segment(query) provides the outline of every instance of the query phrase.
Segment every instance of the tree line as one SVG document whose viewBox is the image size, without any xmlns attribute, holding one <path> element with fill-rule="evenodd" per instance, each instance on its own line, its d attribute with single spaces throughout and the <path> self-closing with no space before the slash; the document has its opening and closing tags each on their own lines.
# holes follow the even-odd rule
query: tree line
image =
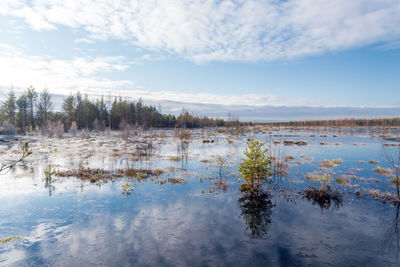
<svg viewBox="0 0 400 267">
<path fill-rule="evenodd" d="M 39 94 L 31 85 L 19 97 L 11 87 L 8 92 L 5 100 L 0 107 L 0 124 L 14 129 L 21 134 L 34 131 L 40 131 L 44 132 L 50 128 L 56 127 L 60 131 L 66 132 L 72 130 L 78 130 L 82 129 L 91 130 L 123 130 L 127 127 L 137 127 L 145 129 L 152 128 L 194 128 L 216 126 L 230 126 L 237 125 L 240 121 L 226 121 L 222 119 L 214 118 L 209 118 L 205 116 L 197 116 L 190 114 L 187 110 L 183 110 L 179 116 L 168 114 L 162 114 L 160 109 L 150 105 L 145 105 L 140 98 L 138 101 L 127 100 L 120 97 L 109 98 L 105 101 L 103 95 L 101 98 L 94 100 L 89 99 L 87 94 L 83 95 L 78 91 L 75 95 L 71 94 L 64 98 L 60 111 L 55 111 L 52 99 L 51 94 L 47 89 L 43 89 Z"/>
<path fill-rule="evenodd" d="M 381 127 L 400 126 L 400 118 L 371 118 L 373 119 L 367 118 L 340 118 L 333 120 L 304 120 L 284 122 L 272 122 L 266 124 L 273 126 L 301 126 L 312 127 L 314 126 L 331 127 Z"/>
</svg>

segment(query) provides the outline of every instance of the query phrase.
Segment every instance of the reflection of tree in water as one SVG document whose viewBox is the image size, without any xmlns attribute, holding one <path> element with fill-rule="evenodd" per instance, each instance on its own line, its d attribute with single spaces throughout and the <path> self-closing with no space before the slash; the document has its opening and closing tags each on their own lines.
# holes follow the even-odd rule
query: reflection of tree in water
<svg viewBox="0 0 400 267">
<path fill-rule="evenodd" d="M 271 199 L 271 194 L 257 189 L 252 190 L 248 190 L 242 191 L 242 195 L 239 199 L 240 207 L 242 211 L 241 215 L 244 219 L 247 225 L 247 227 L 251 232 L 252 236 L 257 237 L 262 237 L 266 235 L 268 226 L 271 222 L 271 217 L 273 205 Z"/>
<path fill-rule="evenodd" d="M 180 154 L 180 156 L 182 164 L 182 167 L 184 170 L 185 164 L 187 168 L 188 158 L 189 142 L 187 141 L 180 141 L 178 144 L 178 154 Z"/>
<path fill-rule="evenodd" d="M 400 204 L 399 202 L 396 206 L 396 212 L 392 223 L 390 227 L 385 234 L 384 238 L 386 245 L 386 247 L 387 251 L 392 252 L 395 256 L 397 265 L 399 265 L 399 257 L 400 243 L 399 222 L 398 223 L 399 217 L 399 212 Z"/>
<path fill-rule="evenodd" d="M 49 163 L 47 169 L 44 170 L 45 182 L 45 188 L 47 188 L 49 192 L 49 196 L 51 196 L 53 191 L 55 190 L 55 188 L 52 184 L 52 175 L 54 174 L 54 170 L 52 170 L 51 166 Z"/>
<path fill-rule="evenodd" d="M 50 177 L 46 177 L 45 180 L 45 188 L 47 188 L 49 193 L 49 196 L 51 196 L 53 191 L 55 190 L 55 186 L 52 185 L 52 180 L 51 175 Z"/>
</svg>

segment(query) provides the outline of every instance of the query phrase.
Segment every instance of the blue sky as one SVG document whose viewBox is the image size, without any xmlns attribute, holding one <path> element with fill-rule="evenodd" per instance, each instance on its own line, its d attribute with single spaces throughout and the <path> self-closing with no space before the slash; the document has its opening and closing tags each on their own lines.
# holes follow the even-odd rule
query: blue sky
<svg viewBox="0 0 400 267">
<path fill-rule="evenodd" d="M 307 0 L 251 0 L 229 1 L 198 0 L 132 1 L 94 1 L 90 0 L 46 1 L 5 0 L 0 2 L 0 90 L 6 92 L 11 85 L 20 90 L 32 85 L 39 90 L 46 86 L 52 93 L 65 94 L 79 90 L 93 95 L 106 94 L 120 95 L 136 99 L 140 97 L 152 104 L 165 103 L 166 112 L 175 112 L 185 107 L 199 113 L 214 114 L 216 107 L 220 107 L 223 112 L 231 110 L 240 114 L 242 110 L 257 108 L 261 110 L 269 106 L 330 108 L 335 107 L 377 108 L 384 107 L 400 110 L 400 2 L 396 0 L 313 1 Z M 380 109 L 365 116 L 385 116 Z"/>
</svg>

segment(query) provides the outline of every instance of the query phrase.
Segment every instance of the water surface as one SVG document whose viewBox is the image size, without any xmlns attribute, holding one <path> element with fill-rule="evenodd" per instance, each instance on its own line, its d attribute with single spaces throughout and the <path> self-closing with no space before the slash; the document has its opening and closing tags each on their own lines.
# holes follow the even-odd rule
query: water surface
<svg viewBox="0 0 400 267">
<path fill-rule="evenodd" d="M 136 162 L 129 159 L 129 155 L 110 155 L 119 151 L 130 151 L 137 147 L 115 137 L 111 143 L 108 136 L 94 136 L 89 140 L 77 138 L 44 140 L 40 138 L 31 141 L 34 152 L 29 161 L 0 178 L 0 237 L 18 236 L 22 239 L 0 245 L 0 265 L 5 266 L 192 266 L 328 266 L 397 266 L 399 262 L 398 207 L 366 197 L 357 198 L 354 194 L 355 190 L 367 191 L 371 189 L 394 192 L 388 177 L 372 172 L 376 166 L 386 167 L 382 145 L 389 142 L 373 136 L 371 131 L 312 131 L 259 131 L 253 133 L 256 139 L 269 143 L 275 140 L 307 140 L 308 146 L 295 146 L 271 145 L 271 149 L 293 156 L 288 175 L 271 177 L 272 183 L 264 185 L 264 193 L 256 197 L 241 193 L 237 168 L 250 133 L 240 137 L 230 137 L 212 132 L 210 136 L 202 136 L 201 131 L 195 132 L 187 150 L 182 153 L 179 140 L 174 138 L 171 131 L 167 131 L 164 138 L 153 139 L 155 153 Z M 91 167 L 113 168 L 130 166 L 152 168 L 163 168 L 167 171 L 158 178 L 180 177 L 186 180 L 184 184 L 160 184 L 150 178 L 144 181 L 130 180 L 135 189 L 129 194 L 122 194 L 121 185 L 128 181 L 126 177 L 107 183 L 93 184 L 72 178 L 45 180 L 42 172 L 48 165 L 60 169 L 76 168 L 80 165 Z M 332 186 L 343 191 L 343 201 L 326 208 L 302 198 L 299 194 L 303 189 L 321 184 L 304 178 L 305 174 L 319 171 L 321 161 L 341 158 L 344 163 L 328 170 L 332 176 Z M 226 157 L 229 164 L 222 169 L 221 176 L 214 162 L 217 155 Z M 14 145 L 2 145 L 4 159 L 18 154 Z M 337 184 L 333 179 L 345 175 L 355 175 L 348 186 Z M 228 183 L 228 190 L 213 189 L 214 182 L 221 178 Z M 171 156 L 188 156 L 175 162 Z M 204 138 L 216 140 L 214 143 L 202 143 Z M 380 161 L 378 164 L 368 164 L 370 160 Z"/>
</svg>

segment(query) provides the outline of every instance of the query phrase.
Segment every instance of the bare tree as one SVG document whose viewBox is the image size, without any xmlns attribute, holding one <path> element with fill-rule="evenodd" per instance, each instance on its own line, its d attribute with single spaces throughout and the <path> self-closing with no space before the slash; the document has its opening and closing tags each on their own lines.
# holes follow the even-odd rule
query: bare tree
<svg viewBox="0 0 400 267">
<path fill-rule="evenodd" d="M 393 182 L 395 182 L 398 201 L 400 201 L 400 173 L 400 146 L 386 146 L 384 147 L 385 153 L 384 151 L 385 157 L 389 165 L 393 172 Z"/>
</svg>

